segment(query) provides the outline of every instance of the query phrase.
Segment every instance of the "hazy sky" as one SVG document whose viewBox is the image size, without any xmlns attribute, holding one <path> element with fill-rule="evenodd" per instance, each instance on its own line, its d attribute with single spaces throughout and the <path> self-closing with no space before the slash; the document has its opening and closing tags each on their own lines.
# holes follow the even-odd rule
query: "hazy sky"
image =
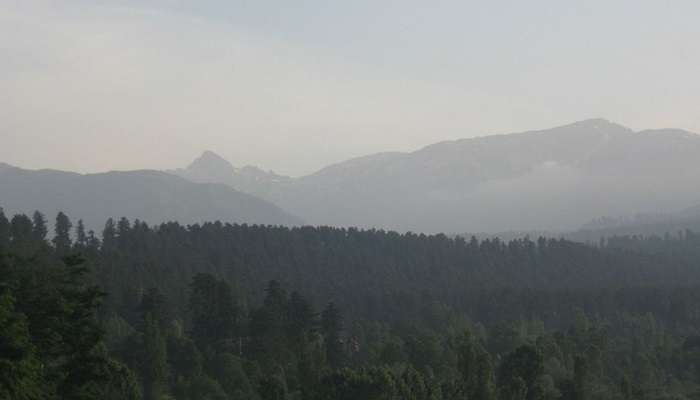
<svg viewBox="0 0 700 400">
<path fill-rule="evenodd" d="M 674 127 L 700 132 L 700 1 L 439 1 L 324 0 L 266 1 L 115 0 L 56 1 L 0 0 L 0 161 L 30 168 L 49 167 L 82 171 L 143 168 L 168 168 L 185 165 L 205 149 L 215 150 L 236 165 L 253 164 L 285 174 L 301 175 L 338 160 L 380 151 L 411 150 L 441 140 L 550 127 L 592 117 L 604 117 L 636 129 Z"/>
</svg>

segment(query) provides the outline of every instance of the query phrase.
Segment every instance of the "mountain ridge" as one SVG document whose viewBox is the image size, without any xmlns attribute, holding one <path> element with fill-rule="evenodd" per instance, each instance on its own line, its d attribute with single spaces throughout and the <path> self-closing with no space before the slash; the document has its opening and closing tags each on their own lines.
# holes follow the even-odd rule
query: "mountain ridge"
<svg viewBox="0 0 700 400">
<path fill-rule="evenodd" d="M 0 169 L 0 205 L 9 213 L 29 213 L 38 210 L 48 215 L 63 211 L 75 218 L 85 220 L 85 225 L 97 231 L 102 228 L 95 225 L 111 217 L 118 218 L 122 216 L 154 224 L 176 220 L 185 224 L 216 220 L 227 222 L 272 225 L 301 225 L 302 221 L 271 203 L 223 184 L 207 183 L 195 183 L 183 178 L 157 170 L 113 171 L 90 174 L 83 174 L 49 169 L 31 170 L 11 166 Z"/>
<path fill-rule="evenodd" d="M 224 182 L 245 191 L 254 193 L 303 218 L 313 224 L 435 232 L 538 230 L 573 230 L 600 216 L 663 212 L 691 206 L 700 198 L 690 183 L 699 178 L 700 136 L 680 129 L 659 129 L 636 131 L 606 119 L 594 118 L 552 128 L 514 133 L 483 136 L 438 142 L 410 152 L 387 152 L 358 157 L 332 164 L 307 175 L 278 182 L 262 177 L 259 181 L 237 186 L 235 180 Z M 623 193 L 627 184 L 630 193 Z M 660 188 L 670 188 L 666 194 Z"/>
<path fill-rule="evenodd" d="M 181 193 L 202 192 L 198 199 L 214 204 L 222 216 L 200 210 L 196 213 L 211 219 L 237 219 L 216 196 L 223 196 L 234 209 L 240 203 L 258 203 L 266 212 L 251 206 L 245 210 L 239 207 L 237 218 L 247 221 L 247 213 L 263 223 L 299 224 L 301 219 L 313 225 L 350 226 L 431 233 L 448 232 L 573 231 L 604 215 L 662 214 L 700 205 L 700 191 L 694 187 L 700 176 L 700 135 L 679 129 L 653 129 L 636 131 L 605 119 L 595 118 L 547 129 L 442 141 L 408 152 L 381 152 L 334 163 L 302 177 L 292 178 L 251 166 L 237 167 L 211 150 L 206 150 L 186 167 L 167 171 L 145 170 L 96 174 L 80 174 L 51 170 L 30 171 L 0 163 L 0 173 L 55 175 L 64 180 L 69 175 L 73 180 L 128 179 L 135 174 L 141 181 L 153 179 L 167 195 L 151 192 L 140 182 L 141 189 L 153 197 L 140 199 L 150 204 L 179 193 L 172 185 L 198 184 Z M 185 209 L 196 204 L 177 204 L 172 200 L 168 205 L 179 211 L 173 215 L 192 220 Z M 130 210 L 132 214 L 147 215 L 143 210 Z M 38 189 L 29 187 L 24 190 L 34 194 Z M 165 175 L 182 180 L 174 182 Z"/>
</svg>

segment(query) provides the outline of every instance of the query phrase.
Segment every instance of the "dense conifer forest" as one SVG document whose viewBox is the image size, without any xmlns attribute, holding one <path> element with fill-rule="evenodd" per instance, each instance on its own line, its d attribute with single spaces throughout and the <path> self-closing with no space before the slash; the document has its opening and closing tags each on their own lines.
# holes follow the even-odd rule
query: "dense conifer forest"
<svg viewBox="0 0 700 400">
<path fill-rule="evenodd" d="M 660 237 L 614 237 L 592 245 L 542 238 L 509 241 L 451 238 L 447 236 L 322 227 L 291 228 L 210 223 L 186 226 L 170 223 L 152 227 L 140 221 L 107 220 L 102 232 L 94 233 L 62 213 L 49 223 L 43 214 L 6 216 L 0 211 L 0 399 L 110 399 L 401 400 L 489 400 L 700 399 L 700 235 L 685 230 Z"/>
</svg>

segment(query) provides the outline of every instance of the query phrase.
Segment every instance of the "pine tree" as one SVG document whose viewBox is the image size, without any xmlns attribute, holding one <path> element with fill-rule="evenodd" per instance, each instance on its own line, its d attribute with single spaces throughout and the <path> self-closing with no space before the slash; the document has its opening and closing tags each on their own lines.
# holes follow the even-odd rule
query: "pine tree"
<svg viewBox="0 0 700 400">
<path fill-rule="evenodd" d="M 297 292 L 293 292 L 290 296 L 288 308 L 289 308 L 289 336 L 295 340 L 302 340 L 303 337 L 313 331 L 317 324 L 317 315 L 314 311 L 310 303 L 302 296 Z"/>
<path fill-rule="evenodd" d="M 32 237 L 33 225 L 30 219 L 26 215 L 22 215 L 18 214 L 13 217 L 11 222 L 10 231 L 11 240 L 13 245 L 22 248 L 32 243 Z"/>
<path fill-rule="evenodd" d="M 0 297 L 0 398 L 7 399 L 27 400 L 44 398 L 43 378 L 41 374 L 41 365 L 36 356 L 36 352 L 29 333 L 25 316 L 15 311 L 15 300 L 9 292 L 5 291 Z"/>
<path fill-rule="evenodd" d="M 332 301 L 323 311 L 321 317 L 321 327 L 325 340 L 326 350 L 326 354 L 328 362 L 333 368 L 338 368 L 343 365 L 345 358 L 345 354 L 341 337 L 343 326 L 342 316 L 340 312 Z"/>
<path fill-rule="evenodd" d="M 95 253 L 99 250 L 101 244 L 99 239 L 96 236 L 94 230 L 90 230 L 88 233 L 87 242 L 87 247 L 90 252 L 94 254 Z"/>
<path fill-rule="evenodd" d="M 88 243 L 88 238 L 86 233 L 84 224 L 82 219 L 80 219 L 77 224 L 76 229 L 76 244 L 79 248 L 84 249 L 87 247 Z"/>
<path fill-rule="evenodd" d="M 48 231 L 45 218 L 43 214 L 39 211 L 35 211 L 33 215 L 33 231 L 32 229 L 34 240 L 39 241 L 45 241 Z"/>
<path fill-rule="evenodd" d="M 231 339 L 236 333 L 237 310 L 230 287 L 226 282 L 218 280 L 210 274 L 199 274 L 194 277 L 190 286 L 191 290 L 189 308 L 192 324 L 192 337 L 201 349 L 211 348 L 221 344 L 227 339 Z"/>
<path fill-rule="evenodd" d="M 268 283 L 266 290 L 266 296 L 264 302 L 264 307 L 269 311 L 278 314 L 277 318 L 281 320 L 286 317 L 286 313 L 288 300 L 287 294 L 278 281 L 273 280 Z"/>
<path fill-rule="evenodd" d="M 276 362 L 288 362 L 292 356 L 293 352 L 289 344 L 289 300 L 287 294 L 278 281 L 273 280 L 268 283 L 265 298 L 261 307 L 251 313 L 249 328 L 250 333 L 253 338 L 250 349 L 255 358 L 267 367 Z"/>
<path fill-rule="evenodd" d="M 158 324 L 161 329 L 165 329 L 170 321 L 170 312 L 168 308 L 168 303 L 164 296 L 157 288 L 149 288 L 141 299 L 140 310 L 142 316 L 150 315 Z"/>
<path fill-rule="evenodd" d="M 70 236 L 70 232 L 72 227 L 72 224 L 67 216 L 63 212 L 59 212 L 56 218 L 55 231 L 55 236 L 53 240 L 54 245 L 58 253 L 64 255 L 70 251 L 72 244 Z"/>
<path fill-rule="evenodd" d="M 117 245 L 120 250 L 124 251 L 128 249 L 130 238 L 129 234 L 132 229 L 130 221 L 127 218 L 123 217 L 118 221 L 116 229 L 117 239 Z"/>
<path fill-rule="evenodd" d="M 496 396 L 493 367 L 490 356 L 482 346 L 475 342 L 474 338 L 468 333 L 463 339 L 463 343 L 460 349 L 459 358 L 459 365 L 462 375 L 467 398 L 477 400 L 494 400 Z"/>
<path fill-rule="evenodd" d="M 96 311 L 105 295 L 98 287 L 85 285 L 87 269 L 82 258 L 75 256 L 68 256 L 63 258 L 64 266 L 57 277 L 59 288 L 60 297 L 58 301 L 61 305 L 56 309 L 57 319 L 56 324 L 51 330 L 58 332 L 62 340 L 61 351 L 57 355 L 57 359 L 65 361 L 56 365 L 66 376 L 58 387 L 58 393 L 63 398 L 86 399 L 99 399 L 104 388 L 105 382 L 109 380 L 109 359 L 103 348 L 103 332 L 96 315 Z"/>
<path fill-rule="evenodd" d="M 574 364 L 574 377 L 573 382 L 574 386 L 575 400 L 587 400 L 589 396 L 588 395 L 587 374 L 588 376 L 588 364 L 587 359 L 583 356 L 580 355 L 575 357 Z"/>
<path fill-rule="evenodd" d="M 507 356 L 503 361 L 499 370 L 499 383 L 504 387 L 508 388 L 514 396 L 519 396 L 520 388 L 523 383 L 527 400 L 538 400 L 542 398 L 542 392 L 538 385 L 538 381 L 544 370 L 543 358 L 540 352 L 534 346 L 528 345 L 523 345 Z"/>
<path fill-rule="evenodd" d="M 4 215 L 4 211 L 0 206 L 0 253 L 8 248 L 10 243 L 10 223 L 5 214 Z"/>
<path fill-rule="evenodd" d="M 102 247 L 105 252 L 111 252 L 115 250 L 116 246 L 116 229 L 114 221 L 111 217 L 106 222 L 102 234 Z"/>
<path fill-rule="evenodd" d="M 143 335 L 143 343 L 142 376 L 144 384 L 144 394 L 146 400 L 159 400 L 166 390 L 166 380 L 168 376 L 167 353 L 166 341 L 157 321 L 150 312 L 145 315 L 145 325 Z"/>
</svg>

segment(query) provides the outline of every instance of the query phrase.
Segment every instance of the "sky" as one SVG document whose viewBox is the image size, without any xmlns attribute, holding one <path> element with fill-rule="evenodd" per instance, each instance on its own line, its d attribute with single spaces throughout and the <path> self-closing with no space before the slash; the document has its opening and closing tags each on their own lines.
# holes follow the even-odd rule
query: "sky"
<svg viewBox="0 0 700 400">
<path fill-rule="evenodd" d="M 165 169 L 185 166 L 205 149 L 215 151 L 237 166 L 252 165 L 296 177 L 345 159 L 385 151 L 410 151 L 439 141 L 552 127 L 584 119 L 602 117 L 636 129 L 675 127 L 700 133 L 700 23 L 700 1 L 666 1 L 471 1 L 357 0 L 341 2 L 322 0 L 271 1 L 261 0 L 90 0 L 58 1 L 0 0 L 0 162 L 31 168 L 52 168 L 88 172 L 135 169 Z"/>
</svg>

